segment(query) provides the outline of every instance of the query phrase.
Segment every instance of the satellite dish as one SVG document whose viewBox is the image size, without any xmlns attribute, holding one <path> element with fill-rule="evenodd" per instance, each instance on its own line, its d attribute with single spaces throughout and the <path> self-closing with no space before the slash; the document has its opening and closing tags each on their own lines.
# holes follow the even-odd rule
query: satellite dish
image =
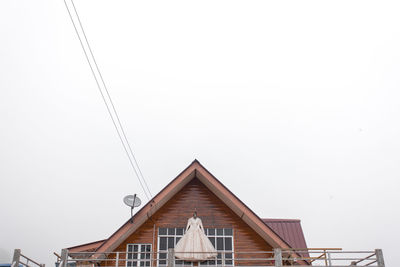
<svg viewBox="0 0 400 267">
<path fill-rule="evenodd" d="M 141 205 L 141 201 L 139 197 L 136 196 L 136 194 L 132 195 L 128 195 L 123 198 L 123 202 L 128 206 L 131 207 L 131 223 L 133 223 L 133 211 L 134 207 L 139 207 Z"/>
<path fill-rule="evenodd" d="M 123 200 L 126 205 L 132 208 L 137 207 L 139 207 L 141 205 L 141 201 L 139 197 L 136 196 L 136 194 L 134 195 L 129 195 L 125 196 Z"/>
</svg>

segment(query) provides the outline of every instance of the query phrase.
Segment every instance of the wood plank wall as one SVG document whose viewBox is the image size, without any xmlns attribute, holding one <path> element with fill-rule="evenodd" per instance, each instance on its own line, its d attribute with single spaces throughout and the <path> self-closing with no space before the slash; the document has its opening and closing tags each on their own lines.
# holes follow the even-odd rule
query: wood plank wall
<svg viewBox="0 0 400 267">
<path fill-rule="evenodd" d="M 159 227 L 186 227 L 188 218 L 192 217 L 194 211 L 197 210 L 197 214 L 201 218 L 205 228 L 233 228 L 234 234 L 234 248 L 235 252 L 264 251 L 271 251 L 274 249 L 235 214 L 214 194 L 196 178 L 194 178 L 143 225 L 134 233 L 123 242 L 115 251 L 125 252 L 128 243 L 149 243 L 153 245 L 153 251 L 157 252 L 157 235 Z M 236 261 L 234 265 L 272 265 L 272 262 L 260 261 Z M 234 257 L 247 258 L 251 257 L 255 258 L 266 257 L 266 255 L 259 255 L 241 254 Z M 110 261 L 103 265 L 112 266 L 116 264 Z M 121 261 L 120 266 L 126 265 Z"/>
</svg>

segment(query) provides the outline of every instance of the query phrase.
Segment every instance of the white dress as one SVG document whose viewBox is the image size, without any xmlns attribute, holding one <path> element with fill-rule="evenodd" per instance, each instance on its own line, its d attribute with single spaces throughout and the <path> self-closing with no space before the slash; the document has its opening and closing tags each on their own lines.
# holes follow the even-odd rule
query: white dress
<svg viewBox="0 0 400 267">
<path fill-rule="evenodd" d="M 175 247 L 175 256 L 180 259 L 188 261 L 203 261 L 209 259 L 215 258 L 217 256 L 217 252 L 213 245 L 205 234 L 201 219 L 192 217 L 188 221 L 185 234 L 178 242 Z"/>
</svg>

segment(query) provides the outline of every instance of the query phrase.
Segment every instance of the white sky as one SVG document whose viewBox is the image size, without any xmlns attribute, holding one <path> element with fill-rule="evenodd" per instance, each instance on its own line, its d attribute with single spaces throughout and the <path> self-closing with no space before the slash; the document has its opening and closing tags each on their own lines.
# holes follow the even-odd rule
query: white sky
<svg viewBox="0 0 400 267">
<path fill-rule="evenodd" d="M 123 1 L 76 0 L 76 4 L 98 62 L 152 192 L 156 193 L 196 158 L 262 218 L 300 218 L 309 247 L 340 247 L 353 250 L 383 249 L 387 266 L 395 266 L 400 235 L 399 191 L 400 187 L 400 3 L 392 1 Z M 123 195 L 136 193 L 144 197 L 116 135 L 81 49 L 62 0 L 55 1 L 1 0 L 0 8 L 0 262 L 9 262 L 14 248 L 21 248 L 24 253 L 52 267 L 55 258 L 51 253 L 62 248 L 109 237 L 129 216 L 129 209 L 122 202 Z"/>
</svg>

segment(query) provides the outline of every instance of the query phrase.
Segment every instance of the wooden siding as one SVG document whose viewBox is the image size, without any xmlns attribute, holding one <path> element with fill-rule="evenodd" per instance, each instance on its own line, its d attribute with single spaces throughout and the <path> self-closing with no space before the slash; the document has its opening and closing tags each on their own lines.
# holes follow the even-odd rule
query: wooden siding
<svg viewBox="0 0 400 267">
<path fill-rule="evenodd" d="M 125 240 L 115 251 L 125 252 L 127 245 L 131 243 L 152 244 L 153 251 L 156 252 L 158 246 L 157 241 L 158 227 L 186 227 L 188 218 L 192 217 L 194 211 L 196 210 L 198 215 L 201 219 L 205 228 L 233 228 L 234 239 L 234 252 L 272 251 L 274 249 L 268 244 L 252 229 L 245 223 L 234 213 L 204 185 L 195 177 L 180 191 L 159 210 L 151 217 L 134 233 Z M 270 265 L 272 262 L 236 261 L 234 265 Z M 255 258 L 266 257 L 266 255 L 259 255 L 241 254 L 234 257 L 244 258 L 253 257 Z M 111 266 L 115 265 L 115 262 L 109 261 L 103 265 Z M 123 266 L 124 262 L 119 263 Z"/>
</svg>

